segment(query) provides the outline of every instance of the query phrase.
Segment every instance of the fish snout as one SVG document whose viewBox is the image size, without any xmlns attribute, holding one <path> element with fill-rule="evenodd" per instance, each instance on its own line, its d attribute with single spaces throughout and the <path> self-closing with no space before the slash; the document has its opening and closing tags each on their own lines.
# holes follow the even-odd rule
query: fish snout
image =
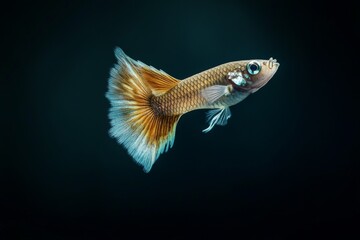
<svg viewBox="0 0 360 240">
<path fill-rule="evenodd" d="M 280 65 L 277 61 L 277 60 L 271 57 L 269 60 L 263 60 L 263 64 L 264 66 L 259 74 L 255 76 L 253 76 L 254 82 L 253 80 L 252 90 L 253 88 L 252 92 L 255 92 L 266 84 L 273 76 L 277 71 Z"/>
</svg>

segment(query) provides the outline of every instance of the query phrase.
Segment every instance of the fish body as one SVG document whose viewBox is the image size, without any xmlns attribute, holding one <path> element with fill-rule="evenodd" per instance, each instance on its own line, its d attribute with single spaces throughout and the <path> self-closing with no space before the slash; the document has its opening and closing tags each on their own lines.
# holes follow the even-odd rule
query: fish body
<svg viewBox="0 0 360 240">
<path fill-rule="evenodd" d="M 180 81 L 161 70 L 158 70 L 139 61 L 135 61 L 126 55 L 121 49 L 117 48 L 115 52 L 118 62 L 111 71 L 109 81 L 109 89 L 106 96 L 110 100 L 111 106 L 109 116 L 111 123 L 110 135 L 114 137 L 125 147 L 136 162 L 143 166 L 144 172 L 149 172 L 152 166 L 161 153 L 165 152 L 173 146 L 177 122 L 184 113 L 200 109 L 211 109 L 208 114 L 209 127 L 202 132 L 208 132 L 216 125 L 226 125 L 231 115 L 229 107 L 238 103 L 262 87 L 270 80 L 280 66 L 275 59 L 263 60 L 250 60 L 230 62 L 207 70 Z"/>
<path fill-rule="evenodd" d="M 218 66 L 180 81 L 178 85 L 171 89 L 166 93 L 158 97 L 155 101 L 162 108 L 164 115 L 182 114 L 199 109 L 209 109 L 221 107 L 231 106 L 237 103 L 245 93 L 235 92 L 231 95 L 222 97 L 215 102 L 208 102 L 202 93 L 203 90 L 214 85 L 221 85 L 225 86 L 229 84 L 224 75 L 231 70 L 235 63 L 231 63 Z"/>
</svg>

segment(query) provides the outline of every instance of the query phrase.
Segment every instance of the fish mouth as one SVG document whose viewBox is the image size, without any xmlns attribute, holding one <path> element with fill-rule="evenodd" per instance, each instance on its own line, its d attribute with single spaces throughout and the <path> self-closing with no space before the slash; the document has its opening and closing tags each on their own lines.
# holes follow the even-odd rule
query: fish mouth
<svg viewBox="0 0 360 240">
<path fill-rule="evenodd" d="M 269 69 L 272 69 L 274 66 L 279 67 L 280 65 L 277 61 L 277 59 L 273 59 L 271 56 L 270 59 L 268 61 L 268 65 Z"/>
<path fill-rule="evenodd" d="M 267 80 L 270 80 L 277 71 L 280 65 L 281 64 L 277 62 L 277 59 L 273 59 L 272 56 L 268 61 L 268 67 L 271 71 L 271 73 L 268 78 L 270 78 Z"/>
</svg>

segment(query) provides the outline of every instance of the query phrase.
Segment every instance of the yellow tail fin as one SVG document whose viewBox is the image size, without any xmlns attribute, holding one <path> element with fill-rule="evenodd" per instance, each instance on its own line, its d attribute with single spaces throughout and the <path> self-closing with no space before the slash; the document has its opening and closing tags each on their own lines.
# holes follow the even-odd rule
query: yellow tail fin
<svg viewBox="0 0 360 240">
<path fill-rule="evenodd" d="M 149 172 L 152 166 L 161 153 L 166 151 L 174 145 L 176 126 L 181 115 L 169 116 L 163 116 L 161 113 L 155 112 L 150 103 L 151 97 L 163 94 L 173 87 L 177 85 L 179 81 L 162 71 L 146 65 L 140 61 L 136 61 L 127 56 L 120 48 L 116 48 L 115 53 L 118 63 L 111 69 L 108 88 L 106 96 L 110 101 L 111 105 L 109 116 L 111 123 L 110 135 L 116 138 L 119 143 L 123 145 L 138 164 L 142 165 L 145 172 Z"/>
</svg>

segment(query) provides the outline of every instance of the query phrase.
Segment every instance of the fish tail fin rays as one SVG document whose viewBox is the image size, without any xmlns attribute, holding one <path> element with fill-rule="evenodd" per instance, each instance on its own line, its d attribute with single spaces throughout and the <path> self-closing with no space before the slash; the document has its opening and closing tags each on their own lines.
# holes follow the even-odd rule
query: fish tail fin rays
<svg viewBox="0 0 360 240">
<path fill-rule="evenodd" d="M 136 61 L 128 57 L 120 48 L 116 48 L 115 53 L 118 63 L 111 69 L 107 92 L 106 96 L 109 100 L 111 104 L 109 115 L 111 122 L 111 128 L 109 132 L 112 137 L 116 138 L 119 143 L 123 145 L 138 164 L 142 166 L 145 172 L 149 172 L 159 156 L 174 145 L 176 127 L 181 115 L 165 116 L 153 108 L 151 101 L 152 97 L 163 94 L 173 87 L 177 85 L 179 81 L 162 71 L 146 65 L 140 61 Z"/>
</svg>

